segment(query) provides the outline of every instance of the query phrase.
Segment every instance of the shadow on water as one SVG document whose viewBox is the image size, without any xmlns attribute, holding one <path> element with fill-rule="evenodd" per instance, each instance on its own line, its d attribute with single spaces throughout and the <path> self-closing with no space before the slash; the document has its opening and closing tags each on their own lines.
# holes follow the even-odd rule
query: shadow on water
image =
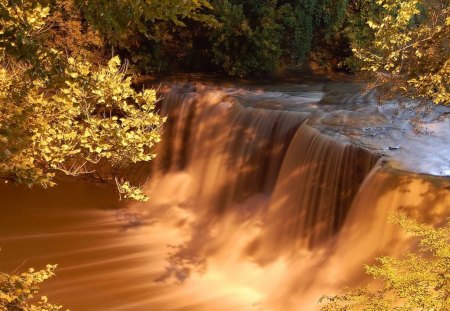
<svg viewBox="0 0 450 311">
<path fill-rule="evenodd" d="M 184 93 L 172 93 L 167 96 L 163 110 L 170 116 L 191 116 L 186 124 L 186 118 L 173 118 L 165 132 L 170 133 L 163 141 L 162 150 L 166 157 L 159 160 L 164 173 L 184 169 L 204 184 L 196 190 L 193 209 L 200 215 L 192 227 L 192 237 L 179 247 L 179 251 L 171 253 L 165 279 L 173 272 L 173 276 L 180 275 L 186 278 L 186 266 L 192 258 L 192 267 L 197 267 L 199 262 L 206 263 L 205 257 L 212 256 L 221 249 L 220 243 L 229 243 L 216 238 L 211 232 L 225 230 L 221 225 L 227 217 L 236 222 L 244 223 L 259 222 L 265 232 L 248 245 L 245 256 L 253 257 L 261 264 L 274 260 L 282 255 L 302 246 L 298 241 L 302 240 L 312 248 L 322 240 L 326 240 L 336 234 L 342 225 L 354 196 L 363 180 L 375 163 L 377 157 L 357 147 L 337 142 L 305 125 L 298 129 L 308 118 L 309 114 L 240 107 L 224 101 L 224 95 L 219 92 L 204 98 L 190 98 Z M 267 194 L 263 204 L 245 204 L 246 200 L 258 194 Z M 178 140 L 189 141 L 183 147 L 185 159 L 177 155 L 182 145 Z M 185 135 L 186 130 L 196 135 Z M 176 263 L 181 263 L 179 269 L 175 268 Z M 268 206 L 268 211 L 264 210 L 263 206 Z M 189 128 L 196 125 L 195 131 Z M 273 191 L 272 200 L 268 199 Z M 257 251 L 259 244 L 262 251 Z"/>
<path fill-rule="evenodd" d="M 117 204 L 117 196 L 109 189 L 86 183 L 65 183 L 47 191 L 4 185 L 0 186 L 2 217 L 0 217 L 0 270 L 9 272 L 22 265 L 40 267 L 52 261 L 60 264 L 57 278 L 44 286 L 43 292 L 74 310 L 316 310 L 319 296 L 336 293 L 344 285 L 355 286 L 367 282 L 362 266 L 381 254 L 399 255 L 411 248 L 411 242 L 397 226 L 386 224 L 387 214 L 401 210 L 421 221 L 439 225 L 450 213 L 450 179 L 409 173 L 392 169 L 376 155 L 351 144 L 325 135 L 308 125 L 309 113 L 242 107 L 221 90 L 183 87 L 169 91 L 161 104 L 161 111 L 168 119 L 158 157 L 151 166 L 135 165 L 127 174 L 139 183 L 152 176 L 146 187 L 151 198 L 149 203 Z"/>
</svg>

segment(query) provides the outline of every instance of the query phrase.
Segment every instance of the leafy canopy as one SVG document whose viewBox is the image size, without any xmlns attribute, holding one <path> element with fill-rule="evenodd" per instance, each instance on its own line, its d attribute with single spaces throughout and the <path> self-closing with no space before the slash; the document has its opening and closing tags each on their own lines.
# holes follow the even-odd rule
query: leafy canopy
<svg viewBox="0 0 450 311">
<path fill-rule="evenodd" d="M 54 270 L 56 269 L 56 265 L 47 265 L 45 269 L 37 271 L 31 268 L 26 272 L 19 275 L 12 275 L 0 272 L 0 310 L 29 311 L 57 311 L 61 309 L 61 306 L 49 303 L 46 296 L 42 296 L 40 300 L 37 304 L 29 304 L 27 300 L 32 299 L 38 293 L 40 284 L 54 275 Z"/>
<path fill-rule="evenodd" d="M 147 23 L 157 20 L 169 21 L 178 25 L 184 25 L 183 18 L 190 18 L 196 20 L 203 20 L 209 18 L 201 12 L 205 8 L 210 8 L 210 3 L 206 0 L 186 0 L 182 1 L 176 0 L 136 0 L 132 1 L 112 0 L 73 0 L 77 6 L 81 8 L 87 21 L 106 38 L 114 42 L 120 42 L 134 35 L 135 32 L 140 32 L 144 34 L 148 34 L 148 30 Z"/>
<path fill-rule="evenodd" d="M 175 28 L 172 21 L 167 22 L 161 19 L 145 23 L 148 31 L 147 36 L 138 36 L 136 45 L 126 46 L 136 67 L 148 72 L 181 70 L 194 71 L 214 70 L 233 76 L 259 76 L 272 73 L 281 67 L 300 68 L 305 65 L 311 53 L 320 50 L 317 58 L 335 58 L 342 50 L 336 46 L 345 45 L 345 53 L 348 53 L 348 45 L 342 43 L 344 37 L 339 34 L 346 15 L 347 0 L 225 0 L 213 0 L 202 8 L 195 18 L 187 16 L 180 20 L 187 26 Z"/>
<path fill-rule="evenodd" d="M 349 33 L 355 57 L 361 62 L 361 70 L 374 73 L 375 81 L 372 86 L 380 89 L 384 99 L 414 98 L 424 105 L 429 102 L 446 105 L 450 105 L 450 90 L 448 82 L 450 78 L 450 50 L 448 44 L 450 36 L 450 2 L 446 0 L 379 0 L 375 2 L 367 0 L 359 0 L 358 8 L 349 21 L 351 26 Z M 420 118 L 420 110 L 416 117 Z"/>
<path fill-rule="evenodd" d="M 75 176 L 94 172 L 100 167 L 117 167 L 141 161 L 148 161 L 155 157 L 153 147 L 160 139 L 159 131 L 164 119 L 155 113 L 156 94 L 154 90 L 135 91 L 131 85 L 131 78 L 125 75 L 126 68 L 117 56 L 113 58 L 104 66 L 95 66 L 80 54 L 77 58 L 68 57 L 65 51 L 57 50 L 46 34 L 51 27 L 48 22 L 52 12 L 51 4 L 46 1 L 16 1 L 0 0 L 0 177 L 4 179 L 32 185 L 53 186 L 56 172 Z M 128 193 L 125 197 L 145 199 L 138 188 L 126 184 Z"/>
<path fill-rule="evenodd" d="M 275 1 L 230 1 L 217 1 L 213 2 L 214 8 L 217 15 L 218 25 L 214 30 L 211 37 L 212 47 L 213 62 L 221 67 L 226 72 L 230 75 L 243 77 L 249 74 L 258 75 L 273 71 L 276 67 L 279 56 L 281 52 L 279 45 L 279 33 L 281 29 L 280 25 L 276 23 L 277 13 L 275 5 Z"/>
</svg>

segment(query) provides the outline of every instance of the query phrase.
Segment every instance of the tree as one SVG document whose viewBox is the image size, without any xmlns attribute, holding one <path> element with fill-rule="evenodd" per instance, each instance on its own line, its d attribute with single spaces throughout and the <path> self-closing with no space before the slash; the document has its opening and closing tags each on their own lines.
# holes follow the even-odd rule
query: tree
<svg viewBox="0 0 450 311">
<path fill-rule="evenodd" d="M 278 3 L 281 20 L 280 22 L 283 27 L 282 45 L 283 51 L 284 61 L 295 66 L 304 65 L 310 56 L 311 50 L 321 55 L 337 53 L 335 51 L 328 51 L 328 46 L 335 41 L 335 37 L 340 33 L 340 29 L 344 21 L 348 0 L 329 1 L 331 0 L 279 0 Z"/>
<path fill-rule="evenodd" d="M 372 290 L 368 288 L 347 289 L 343 295 L 335 296 L 325 296 L 320 300 L 327 303 L 321 310 L 371 310 L 375 311 L 390 310 L 447 310 L 450 305 L 450 220 L 446 227 L 438 228 L 418 223 L 402 214 L 398 214 L 390 218 L 390 222 L 398 224 L 408 233 L 419 238 L 419 253 L 412 252 L 407 254 L 403 258 L 385 257 L 378 258 L 379 265 L 366 266 L 367 273 L 381 282 L 381 290 Z"/>
<path fill-rule="evenodd" d="M 145 34 L 149 33 L 148 22 L 153 22 L 157 20 L 169 21 L 177 25 L 184 25 L 183 19 L 188 18 L 196 20 L 209 20 L 208 15 L 203 14 L 203 9 L 211 7 L 207 0 L 159 0 L 155 1 L 149 0 L 136 0 L 132 1 L 112 0 L 71 0 L 80 8 L 83 13 L 84 18 L 109 41 L 119 44 L 134 36 L 136 31 Z"/>
<path fill-rule="evenodd" d="M 219 25 L 214 29 L 210 39 L 212 43 L 212 48 L 213 62 L 220 66 L 229 75 L 242 77 L 250 75 L 256 76 L 272 72 L 277 67 L 281 50 L 279 45 L 281 28 L 277 21 L 276 1 L 263 1 L 259 0 L 249 1 L 235 1 L 228 0 L 213 2 L 215 12 Z"/>
<path fill-rule="evenodd" d="M 95 64 L 105 64 L 110 57 L 105 57 L 105 46 L 106 42 L 99 32 L 91 24 L 87 22 L 81 9 L 73 0 L 59 0 L 49 6 L 50 10 L 48 17 L 46 19 L 46 24 L 48 28 L 43 35 L 47 36 L 46 43 L 48 47 L 59 51 L 63 51 L 65 55 L 69 57 L 85 59 Z"/>
<path fill-rule="evenodd" d="M 49 303 L 46 296 L 42 296 L 40 301 L 36 304 L 29 304 L 28 301 L 38 294 L 39 288 L 39 284 L 52 277 L 56 268 L 56 265 L 47 265 L 45 269 L 37 271 L 31 268 L 26 272 L 19 275 L 12 275 L 0 272 L 0 309 L 3 310 L 26 311 L 59 311 L 62 307 L 58 305 Z"/>
<path fill-rule="evenodd" d="M 155 112 L 156 95 L 154 90 L 137 91 L 132 88 L 131 78 L 126 76 L 126 68 L 117 56 L 108 61 L 106 65 L 93 65 L 84 51 L 64 50 L 47 35 L 60 29 L 65 19 L 54 15 L 60 12 L 54 2 L 45 0 L 23 1 L 0 0 L 0 178 L 30 185 L 54 186 L 55 174 L 60 173 L 75 176 L 92 173 L 105 166 L 116 168 L 140 161 L 148 161 L 155 157 L 153 147 L 160 139 L 159 131 L 164 119 Z M 68 11 L 79 7 L 84 15 L 74 21 L 79 24 L 85 19 L 94 21 L 94 7 L 107 16 L 93 23 L 91 28 L 79 31 L 90 31 L 93 37 L 105 33 L 119 35 L 121 16 L 112 14 L 113 10 L 119 10 L 121 6 L 111 6 L 111 2 L 87 1 L 76 1 L 72 3 L 66 2 Z M 141 19 L 151 18 L 149 8 L 157 8 L 154 18 L 176 19 L 179 14 L 186 14 L 206 1 L 187 1 L 181 6 L 172 1 L 151 2 L 141 1 L 130 7 L 140 12 L 121 12 L 132 18 L 131 22 L 138 26 Z M 122 180 L 121 176 L 114 176 L 122 197 L 143 200 L 147 199 L 139 189 Z M 169 11 L 170 4 L 175 7 Z M 115 31 L 108 32 L 108 27 Z"/>
<path fill-rule="evenodd" d="M 217 26 L 217 22 L 212 14 L 212 7 L 208 3 L 198 9 L 194 15 L 188 14 L 180 16 L 176 21 L 164 19 L 155 19 L 146 21 L 144 27 L 145 32 L 133 32 L 129 40 L 127 40 L 121 45 L 120 53 L 130 59 L 132 67 L 136 71 L 143 73 L 148 73 L 173 71 L 196 70 L 201 71 L 211 64 L 211 54 L 210 44 L 208 39 L 211 33 L 211 29 Z"/>
<path fill-rule="evenodd" d="M 450 78 L 450 49 L 448 45 L 448 39 L 450 35 L 450 2 L 446 0 L 379 0 L 375 2 L 364 0 L 356 0 L 353 4 L 355 12 L 351 18 L 349 32 L 355 57 L 360 61 L 361 70 L 373 73 L 374 83 L 370 86 L 380 90 L 381 100 L 399 100 L 402 107 L 406 107 L 402 99 L 413 99 L 419 102 L 419 106 L 414 108 L 416 113 L 413 120 L 413 124 L 418 124 L 430 109 L 429 103 L 445 105 L 450 105 L 450 90 L 448 82 Z"/>
</svg>

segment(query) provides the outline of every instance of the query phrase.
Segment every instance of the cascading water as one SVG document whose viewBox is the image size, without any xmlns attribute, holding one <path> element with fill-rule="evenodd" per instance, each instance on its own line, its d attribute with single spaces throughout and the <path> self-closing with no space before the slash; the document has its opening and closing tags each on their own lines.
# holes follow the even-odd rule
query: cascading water
<svg viewBox="0 0 450 311">
<path fill-rule="evenodd" d="M 273 244 L 286 246 L 290 249 L 304 247 L 305 243 L 311 247 L 339 232 L 355 195 L 361 184 L 376 162 L 378 157 L 362 149 L 347 143 L 341 143 L 321 133 L 307 125 L 303 125 L 298 130 L 284 160 L 282 169 L 277 180 L 277 185 L 271 197 L 267 228 L 269 238 L 273 238 Z"/>
<path fill-rule="evenodd" d="M 450 214 L 450 178 L 410 172 L 399 164 L 418 163 L 406 155 L 403 161 L 395 161 L 396 141 L 405 135 L 403 128 L 395 128 L 384 115 L 371 105 L 370 99 L 340 85 L 300 86 L 293 90 L 271 91 L 251 91 L 190 85 L 171 87 L 161 103 L 161 114 L 168 116 L 162 141 L 157 150 L 158 158 L 149 166 L 135 168 L 128 173 L 144 181 L 151 172 L 152 177 L 146 187 L 151 199 L 147 204 L 118 205 L 114 193 L 97 185 L 62 181 L 60 186 L 46 191 L 5 185 L 0 188 L 3 216 L 0 220 L 0 270 L 10 271 L 23 266 L 42 266 L 48 263 L 59 263 L 58 276 L 44 287 L 43 293 L 73 310 L 313 310 L 320 308 L 317 302 L 321 295 L 337 293 L 344 285 L 356 286 L 366 282 L 362 267 L 380 253 L 399 254 L 410 246 L 408 240 L 395 226 L 386 224 L 388 212 L 403 211 L 422 221 L 437 224 Z M 381 153 L 392 153 L 393 161 L 380 160 Z M 416 171 L 424 173 L 416 164 Z"/>
<path fill-rule="evenodd" d="M 273 190 L 280 167 L 290 142 L 297 129 L 309 116 L 304 113 L 266 110 L 244 107 L 224 101 L 224 94 L 219 91 L 212 91 L 202 98 L 193 93 L 189 96 L 182 92 L 169 93 L 165 98 L 161 112 L 174 121 L 167 126 L 158 152 L 163 155 L 157 162 L 160 171 L 164 173 L 184 170 L 194 179 L 198 182 L 198 188 L 192 195 L 215 210 L 223 209 L 232 202 L 243 201 L 257 192 L 270 194 Z M 183 117 L 173 117 L 179 115 Z"/>
</svg>

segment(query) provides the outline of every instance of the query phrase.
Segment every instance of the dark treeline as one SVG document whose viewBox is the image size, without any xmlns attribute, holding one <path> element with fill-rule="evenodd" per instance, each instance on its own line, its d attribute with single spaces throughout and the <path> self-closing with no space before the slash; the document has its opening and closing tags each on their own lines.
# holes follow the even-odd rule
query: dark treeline
<svg viewBox="0 0 450 311">
<path fill-rule="evenodd" d="M 355 13 L 358 6 L 358 0 L 321 0 L 211 0 L 211 7 L 203 10 L 203 18 L 182 19 L 183 25 L 177 25 L 170 21 L 161 20 L 147 23 L 148 33 L 133 38 L 133 42 L 122 51 L 140 71 L 148 73 L 174 71 L 210 71 L 223 73 L 234 76 L 259 76 L 282 70 L 291 70 L 306 69 L 310 67 L 336 70 L 349 68 L 345 66 L 344 60 L 352 55 L 348 38 L 349 14 Z"/>
</svg>

